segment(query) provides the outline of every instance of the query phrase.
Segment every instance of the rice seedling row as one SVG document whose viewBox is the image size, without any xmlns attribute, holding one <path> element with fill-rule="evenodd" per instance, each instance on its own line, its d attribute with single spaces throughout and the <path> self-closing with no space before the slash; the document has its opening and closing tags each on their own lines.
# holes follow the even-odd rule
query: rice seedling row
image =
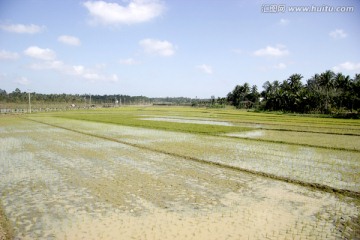
<svg viewBox="0 0 360 240">
<path fill-rule="evenodd" d="M 314 239 L 359 238 L 359 196 L 349 194 L 337 194 L 250 173 L 238 169 L 263 172 L 277 176 L 305 182 L 313 182 L 356 193 L 359 188 L 359 152 L 323 149 L 230 138 L 220 136 L 222 126 L 215 126 L 210 134 L 198 134 L 206 128 L 180 122 L 176 125 L 167 125 L 168 129 L 160 130 L 162 125 L 157 125 L 158 129 L 68 119 L 56 117 L 52 114 L 41 114 L 30 117 L 38 122 L 12 117 L 0 118 L 0 178 L 0 203 L 9 223 L 6 229 L 12 228 L 16 239 L 116 239 L 120 236 L 124 239 Z M 128 109 L 129 119 L 140 118 L 141 113 Z M 197 111 L 183 109 L 178 114 L 202 115 Z M 241 126 L 241 133 L 249 133 L 255 129 Z M 99 111 L 105 116 L 112 117 L 114 111 Z M 193 127 L 193 132 L 183 132 L 187 126 Z M 164 113 L 159 109 L 150 110 L 159 114 Z M 171 130 L 172 126 L 178 129 Z"/>
<path fill-rule="evenodd" d="M 322 185 L 327 186 L 334 190 L 349 190 L 356 193 L 360 187 L 359 164 L 360 154 L 356 152 L 341 151 L 312 148 L 282 144 L 267 143 L 237 139 L 231 139 L 212 136 L 189 134 L 138 128 L 126 127 L 120 127 L 110 124 L 84 122 L 76 120 L 66 120 L 54 118 L 46 118 L 46 122 L 70 130 L 138 147 L 202 162 L 216 164 L 220 166 L 232 167 L 251 172 L 289 181 L 318 185 Z"/>
</svg>

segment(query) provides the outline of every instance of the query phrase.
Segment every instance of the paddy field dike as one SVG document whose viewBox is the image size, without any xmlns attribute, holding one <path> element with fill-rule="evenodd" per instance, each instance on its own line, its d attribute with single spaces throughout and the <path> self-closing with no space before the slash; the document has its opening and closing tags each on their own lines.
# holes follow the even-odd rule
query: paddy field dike
<svg viewBox="0 0 360 240">
<path fill-rule="evenodd" d="M 0 115 L 0 240 L 7 239 L 341 239 L 360 239 L 360 121 L 356 120 L 269 113 L 259 113 L 228 109 L 215 109 L 180 107 L 120 107 L 108 109 L 96 109 L 16 115 Z"/>
</svg>

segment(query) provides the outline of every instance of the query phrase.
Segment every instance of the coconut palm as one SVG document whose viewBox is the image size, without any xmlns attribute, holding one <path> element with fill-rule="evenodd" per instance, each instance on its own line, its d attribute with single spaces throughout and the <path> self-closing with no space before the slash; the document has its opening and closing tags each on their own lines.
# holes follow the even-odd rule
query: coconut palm
<svg viewBox="0 0 360 240">
<path fill-rule="evenodd" d="M 334 80 L 335 74 L 333 71 L 329 70 L 326 71 L 320 75 L 319 81 L 319 85 L 325 90 L 326 97 L 325 95 L 325 112 L 328 113 L 329 111 L 328 106 L 329 108 L 330 95 L 330 91 L 333 89 L 334 85 Z"/>
</svg>

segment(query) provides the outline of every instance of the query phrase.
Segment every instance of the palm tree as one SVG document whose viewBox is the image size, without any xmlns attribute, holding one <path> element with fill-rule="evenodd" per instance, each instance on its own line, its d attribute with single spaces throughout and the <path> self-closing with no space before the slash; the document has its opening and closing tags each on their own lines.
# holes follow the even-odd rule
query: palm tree
<svg viewBox="0 0 360 240">
<path fill-rule="evenodd" d="M 350 102 L 350 97 L 351 83 L 351 79 L 349 75 L 346 76 L 341 73 L 338 73 L 334 78 L 334 85 L 336 89 L 337 94 L 338 106 L 341 110 L 343 102 L 345 102 L 345 104 Z M 350 108 L 349 103 L 347 106 L 349 110 Z"/>
<path fill-rule="evenodd" d="M 288 78 L 287 82 L 288 81 L 290 87 L 292 92 L 295 93 L 299 91 L 302 86 L 301 79 L 304 77 L 300 74 L 293 74 Z"/>
<path fill-rule="evenodd" d="M 351 111 L 355 108 L 355 109 L 359 109 L 360 107 L 360 74 L 355 74 L 355 76 L 353 80 L 351 82 L 351 87 L 350 91 L 351 99 Z"/>
<path fill-rule="evenodd" d="M 324 89 L 325 89 L 326 96 L 325 99 L 325 112 L 328 113 L 329 109 L 328 110 L 328 106 L 330 99 L 329 93 L 332 88 L 333 88 L 334 84 L 334 80 L 335 74 L 333 71 L 329 70 L 327 70 L 327 71 L 321 74 L 319 80 L 319 85 Z"/>
<path fill-rule="evenodd" d="M 288 102 L 289 106 L 287 106 L 289 110 L 293 111 L 297 111 L 299 107 L 300 103 L 300 98 L 299 100 L 300 95 L 300 91 L 302 87 L 301 79 L 304 77 L 300 74 L 293 74 L 286 81 L 288 89 L 287 88 Z"/>
</svg>

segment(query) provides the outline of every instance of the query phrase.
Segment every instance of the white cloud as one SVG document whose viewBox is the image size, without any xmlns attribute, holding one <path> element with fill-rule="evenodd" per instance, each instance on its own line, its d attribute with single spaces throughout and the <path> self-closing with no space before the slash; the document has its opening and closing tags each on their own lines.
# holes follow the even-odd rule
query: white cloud
<svg viewBox="0 0 360 240">
<path fill-rule="evenodd" d="M 53 70 L 63 74 L 74 76 L 84 79 L 92 81 L 108 81 L 117 82 L 119 77 L 115 74 L 111 75 L 105 75 L 100 72 L 98 67 L 90 68 L 88 68 L 82 65 L 68 65 L 58 60 L 52 60 L 50 61 L 44 61 L 36 63 L 29 65 L 30 68 L 36 70 Z"/>
<path fill-rule="evenodd" d="M 80 40 L 76 37 L 67 35 L 63 35 L 58 37 L 58 41 L 65 44 L 74 46 L 78 46 L 82 44 L 81 43 Z"/>
<path fill-rule="evenodd" d="M 334 67 L 333 68 L 334 71 L 339 71 L 343 70 L 354 71 L 360 70 L 360 62 L 356 63 L 347 61 L 347 62 L 342 63 Z"/>
<path fill-rule="evenodd" d="M 132 24 L 144 22 L 148 21 L 156 17 L 160 16 L 163 12 L 165 8 L 161 2 L 157 0 L 131 0 L 125 7 L 117 3 L 110 3 L 103 1 L 87 1 L 83 4 L 89 12 L 92 18 L 92 23 L 99 23 L 107 25 L 110 24 Z"/>
<path fill-rule="evenodd" d="M 280 57 L 285 56 L 289 54 L 289 52 L 286 48 L 286 46 L 282 45 L 276 45 L 275 47 L 269 46 L 265 47 L 267 48 L 260 49 L 254 52 L 254 55 L 257 56 L 267 56 Z"/>
<path fill-rule="evenodd" d="M 282 18 L 281 20 L 280 18 L 279 24 L 283 26 L 285 26 L 289 25 L 290 21 L 287 19 Z"/>
<path fill-rule="evenodd" d="M 213 72 L 213 70 L 211 66 L 204 64 L 202 64 L 195 67 L 201 70 L 201 71 L 207 74 L 212 74 Z"/>
<path fill-rule="evenodd" d="M 134 60 L 136 59 L 130 58 L 126 58 L 128 59 L 122 59 L 118 62 L 121 64 L 126 65 L 135 65 L 140 63 L 141 62 Z"/>
<path fill-rule="evenodd" d="M 21 77 L 17 79 L 13 82 L 20 84 L 21 85 L 29 85 L 30 83 L 30 81 L 25 77 Z"/>
<path fill-rule="evenodd" d="M 151 54 L 159 55 L 169 57 L 167 56 L 171 56 L 175 54 L 175 46 L 171 43 L 167 41 L 162 41 L 154 39 L 144 39 L 139 42 L 139 43 L 146 53 Z"/>
<path fill-rule="evenodd" d="M 57 59 L 55 52 L 50 49 L 44 49 L 34 46 L 32 46 L 25 50 L 24 53 L 29 56 L 41 60 L 41 61 L 34 63 L 29 65 L 29 68 L 36 70 L 53 70 L 63 74 L 75 76 L 81 78 L 92 81 L 111 81 L 115 82 L 118 81 L 118 77 L 116 74 L 110 75 L 105 75 L 101 73 L 101 69 L 105 67 L 103 63 L 92 68 L 88 68 L 81 65 L 69 65 Z"/>
<path fill-rule="evenodd" d="M 329 35 L 331 37 L 335 39 L 340 39 L 345 38 L 347 37 L 347 33 L 342 29 L 337 29 L 335 30 L 330 32 Z"/>
<path fill-rule="evenodd" d="M 24 54 L 33 58 L 44 60 L 54 60 L 56 57 L 56 55 L 54 51 L 50 49 L 46 48 L 44 49 L 36 46 L 32 46 L 28 48 L 24 51 Z"/>
<path fill-rule="evenodd" d="M 284 63 L 280 63 L 276 65 L 273 67 L 276 69 L 283 69 L 287 68 L 287 65 Z"/>
<path fill-rule="evenodd" d="M 11 52 L 4 50 L 0 50 L 0 59 L 7 60 L 15 60 L 19 58 L 19 54 L 15 52 Z"/>
<path fill-rule="evenodd" d="M 108 76 L 101 74 L 97 71 L 97 68 L 87 68 L 81 65 L 78 65 L 74 66 L 68 67 L 67 72 L 69 74 L 77 76 L 88 80 L 95 81 L 111 81 L 115 82 L 118 81 L 118 76 L 115 74 Z"/>
<path fill-rule="evenodd" d="M 0 28 L 5 31 L 23 34 L 21 33 L 29 34 L 33 34 L 41 32 L 46 28 L 44 26 L 40 26 L 32 24 L 28 25 L 18 24 L 6 24 L 4 25 L 0 25 Z"/>
</svg>

